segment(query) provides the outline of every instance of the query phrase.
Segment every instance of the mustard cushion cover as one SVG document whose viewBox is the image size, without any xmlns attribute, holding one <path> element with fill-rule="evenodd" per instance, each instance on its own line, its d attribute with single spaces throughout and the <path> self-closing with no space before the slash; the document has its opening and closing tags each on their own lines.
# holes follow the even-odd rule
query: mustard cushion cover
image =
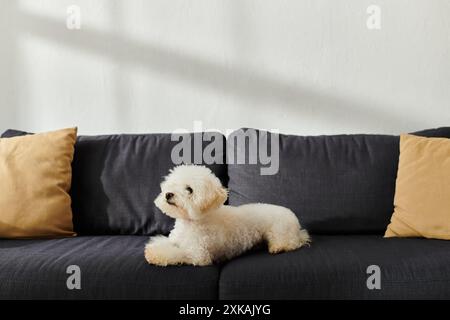
<svg viewBox="0 0 450 320">
<path fill-rule="evenodd" d="M 0 138 L 0 238 L 42 238 L 74 236 L 72 219 L 71 200 L 69 193 L 72 175 L 71 163 L 72 163 L 77 132 L 76 127 L 57 131 L 13 138 Z"/>
<path fill-rule="evenodd" d="M 385 233 L 385 237 L 420 237 L 450 240 L 450 139 L 442 138 L 426 138 L 403 134 L 400 138 L 400 155 L 394 203 L 395 207 L 393 215 Z"/>
</svg>

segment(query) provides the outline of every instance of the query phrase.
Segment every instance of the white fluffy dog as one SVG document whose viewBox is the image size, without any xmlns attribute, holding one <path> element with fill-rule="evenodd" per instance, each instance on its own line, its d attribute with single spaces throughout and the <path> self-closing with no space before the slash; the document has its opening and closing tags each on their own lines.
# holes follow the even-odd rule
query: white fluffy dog
<svg viewBox="0 0 450 320">
<path fill-rule="evenodd" d="M 155 200 L 156 206 L 169 216 L 176 219 L 174 227 L 169 236 L 156 236 L 151 238 L 145 249 L 145 257 L 149 263 L 162 266 L 182 264 L 187 264 L 203 266 L 212 264 L 213 262 L 231 258 L 240 254 L 263 241 L 267 242 L 270 253 L 294 250 L 310 242 L 310 238 L 306 230 L 302 229 L 296 216 L 291 210 L 280 206 L 265 204 L 249 204 L 236 207 L 223 205 L 227 198 L 227 191 L 222 185 L 219 179 L 205 166 L 184 165 L 174 168 L 161 184 L 161 193 Z"/>
</svg>

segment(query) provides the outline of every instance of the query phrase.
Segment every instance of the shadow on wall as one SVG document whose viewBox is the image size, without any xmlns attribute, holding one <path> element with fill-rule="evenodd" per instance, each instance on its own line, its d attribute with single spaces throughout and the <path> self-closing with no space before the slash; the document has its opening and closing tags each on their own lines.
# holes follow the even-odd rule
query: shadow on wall
<svg viewBox="0 0 450 320">
<path fill-rule="evenodd" d="M 17 121 L 19 104 L 17 100 L 20 95 L 20 87 L 17 81 L 17 74 L 19 66 L 17 59 L 18 57 L 17 33 L 7 31 L 16 29 L 16 23 L 17 1 L 12 1 L 6 5 L 1 4 L 2 7 L 0 11 L 0 30 L 3 30 L 1 40 L 0 49 L 0 84 L 2 84 L 0 91 L 0 131 L 14 125 Z"/>
<path fill-rule="evenodd" d="M 66 29 L 62 21 L 21 12 L 17 17 L 16 28 L 16 34 L 31 34 L 47 41 L 54 41 L 69 48 L 107 57 L 117 64 L 119 72 L 125 67 L 131 65 L 143 68 L 152 73 L 158 73 L 167 76 L 215 91 L 235 96 L 240 99 L 249 101 L 252 106 L 270 105 L 277 109 L 281 106 L 289 108 L 288 112 L 289 116 L 310 120 L 315 122 L 328 123 L 357 124 L 362 127 L 375 129 L 379 126 L 390 124 L 394 128 L 400 123 L 408 122 L 409 126 L 416 126 L 420 127 L 420 123 L 411 118 L 405 119 L 405 115 L 399 116 L 394 113 L 387 114 L 380 108 L 369 101 L 356 101 L 350 98 L 327 94 L 315 89 L 266 76 L 254 70 L 249 71 L 234 67 L 225 66 L 188 54 L 165 49 L 155 45 L 133 41 L 122 35 L 116 27 L 112 32 L 97 31 L 84 26 L 80 32 L 71 32 Z M 125 106 L 129 102 L 126 92 L 126 83 L 120 79 L 124 76 L 117 73 L 117 93 L 118 105 Z M 119 7 L 112 7 L 111 13 L 117 18 Z"/>
</svg>

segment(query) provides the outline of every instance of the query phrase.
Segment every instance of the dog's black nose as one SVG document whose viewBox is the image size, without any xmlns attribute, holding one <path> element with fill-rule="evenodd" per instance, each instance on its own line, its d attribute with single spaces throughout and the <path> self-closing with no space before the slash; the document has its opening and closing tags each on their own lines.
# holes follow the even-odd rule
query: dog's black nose
<svg viewBox="0 0 450 320">
<path fill-rule="evenodd" d="M 175 195 L 173 193 L 169 192 L 165 194 L 165 196 L 166 200 L 172 199 L 171 198 Z"/>
</svg>

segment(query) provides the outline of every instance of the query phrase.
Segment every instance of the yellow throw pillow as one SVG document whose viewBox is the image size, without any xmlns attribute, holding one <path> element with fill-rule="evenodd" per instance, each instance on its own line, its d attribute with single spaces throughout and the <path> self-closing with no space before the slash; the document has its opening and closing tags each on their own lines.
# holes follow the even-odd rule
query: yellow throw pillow
<svg viewBox="0 0 450 320">
<path fill-rule="evenodd" d="M 402 135 L 400 139 L 400 156 L 394 203 L 395 207 L 391 222 L 386 230 L 385 237 L 420 237 L 450 240 L 450 139 L 442 138 L 426 138 L 409 135 Z"/>
<path fill-rule="evenodd" d="M 74 236 L 72 218 L 71 199 L 68 193 L 71 185 L 72 171 L 71 165 L 73 158 L 77 131 L 76 127 L 52 132 L 11 138 L 0 138 L 0 238 L 42 238 Z"/>
</svg>

